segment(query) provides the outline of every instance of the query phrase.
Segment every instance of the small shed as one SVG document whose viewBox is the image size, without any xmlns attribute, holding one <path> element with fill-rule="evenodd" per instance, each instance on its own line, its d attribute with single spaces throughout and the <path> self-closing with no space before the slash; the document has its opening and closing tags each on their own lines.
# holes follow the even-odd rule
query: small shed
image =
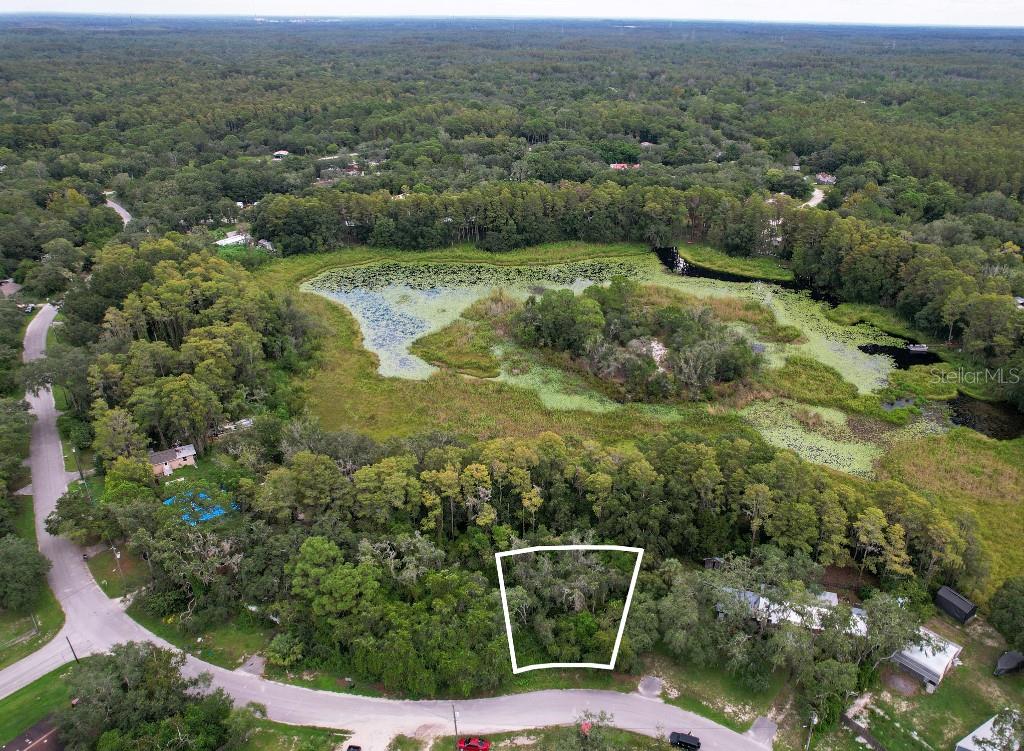
<svg viewBox="0 0 1024 751">
<path fill-rule="evenodd" d="M 944 612 L 962 624 L 966 623 L 977 613 L 977 606 L 959 593 L 947 586 L 941 586 L 936 594 L 935 599 L 935 605 Z"/>
<path fill-rule="evenodd" d="M 1007 651 L 1000 656 L 993 674 L 995 676 L 1000 676 L 1023 670 L 1024 670 L 1024 654 L 1017 651 Z"/>
<path fill-rule="evenodd" d="M 921 680 L 929 691 L 934 690 L 946 675 L 955 665 L 962 648 L 961 646 L 945 639 L 923 627 L 918 630 L 926 638 L 923 644 L 908 646 L 891 659 Z"/>
<path fill-rule="evenodd" d="M 724 559 L 720 557 L 708 557 L 703 559 L 703 564 L 705 569 L 720 569 L 724 564 Z"/>
</svg>

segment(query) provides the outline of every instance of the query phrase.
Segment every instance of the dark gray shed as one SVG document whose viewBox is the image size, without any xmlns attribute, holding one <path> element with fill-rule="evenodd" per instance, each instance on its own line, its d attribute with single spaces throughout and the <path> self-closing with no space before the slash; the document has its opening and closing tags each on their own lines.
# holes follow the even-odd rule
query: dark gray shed
<svg viewBox="0 0 1024 751">
<path fill-rule="evenodd" d="M 997 665 L 993 674 L 995 676 L 1001 676 L 1024 669 L 1024 654 L 1016 651 L 1008 651 L 1003 653 L 997 661 Z"/>
<path fill-rule="evenodd" d="M 947 586 L 941 586 L 936 594 L 935 603 L 941 610 L 962 624 L 964 624 L 976 614 L 977 606 L 959 593 Z"/>
</svg>

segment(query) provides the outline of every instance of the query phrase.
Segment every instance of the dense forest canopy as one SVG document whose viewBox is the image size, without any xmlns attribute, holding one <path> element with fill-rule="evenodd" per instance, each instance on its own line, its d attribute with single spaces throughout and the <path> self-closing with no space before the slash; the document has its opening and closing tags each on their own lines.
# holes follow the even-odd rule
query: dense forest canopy
<svg viewBox="0 0 1024 751">
<path fill-rule="evenodd" d="M 147 576 L 132 611 L 192 638 L 243 615 L 268 627 L 266 655 L 278 678 L 309 670 L 358 677 L 407 696 L 464 696 L 508 688 L 510 679 L 493 555 L 517 547 L 587 541 L 643 546 L 646 551 L 618 666 L 635 671 L 654 648 L 696 666 L 721 666 L 748 689 L 763 688 L 775 670 L 791 678 L 801 710 L 832 724 L 850 694 L 873 684 L 880 662 L 912 640 L 940 582 L 992 600 L 993 622 L 1007 635 L 1019 632 L 1021 580 L 993 578 L 992 554 L 971 508 L 950 508 L 894 479 L 861 479 L 815 465 L 771 444 L 739 417 L 703 432 L 729 405 L 619 442 L 541 430 L 471 435 L 332 431 L 307 412 L 304 375 L 355 350 L 328 351 L 315 303 L 254 272 L 318 258 L 279 258 L 360 245 L 368 258 L 474 243 L 480 257 L 561 240 L 646 243 L 757 257 L 827 299 L 887 307 L 979 368 L 1024 367 L 1024 207 L 1024 32 L 648 22 L 629 28 L 611 22 L 142 20 L 25 16 L 0 22 L 0 265 L 31 300 L 61 299 L 59 332 L 38 361 L 19 364 L 22 312 L 0 299 L 0 545 L 13 569 L 32 546 L 9 537 L 31 422 L 20 390 L 60 386 L 62 438 L 93 458 L 92 482 L 72 485 L 45 522 L 52 534 L 127 550 Z M 683 298 L 618 278 L 582 291 L 541 289 L 525 302 L 492 296 L 510 342 L 649 410 L 708 397 L 777 368 L 763 344 L 797 340 L 803 332 L 754 305 L 747 329 Z M 511 605 L 529 657 L 541 660 L 590 658 L 606 651 L 619 619 L 628 568 L 588 559 L 514 573 Z M 145 732 L 162 738 L 166 715 L 209 730 L 201 749 L 229 743 L 237 717 L 218 693 L 203 699 L 170 654 L 129 645 L 78 673 L 74 687 L 106 689 L 126 673 L 161 664 L 171 675 L 166 706 L 132 726 L 120 717 L 75 730 L 74 748 L 128 748 Z M 744 591 L 813 614 L 825 567 L 855 572 L 867 621 L 842 604 L 815 630 L 753 618 Z M 180 443 L 193 443 L 204 465 L 167 487 L 146 452 Z M 230 228 L 252 234 L 245 248 L 213 246 Z M 818 360 L 794 358 L 787 366 L 813 382 Z M 126 224 L 106 200 L 111 194 L 133 214 Z M 9 604 L 25 600 L 19 581 L 2 593 Z M 1024 406 L 1024 383 L 1006 394 Z M 551 595 L 554 581 L 578 585 Z"/>
</svg>

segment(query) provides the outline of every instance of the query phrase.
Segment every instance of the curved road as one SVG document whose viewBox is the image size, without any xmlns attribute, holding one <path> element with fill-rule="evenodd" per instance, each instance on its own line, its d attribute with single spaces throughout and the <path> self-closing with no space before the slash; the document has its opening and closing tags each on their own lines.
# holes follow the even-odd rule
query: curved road
<svg viewBox="0 0 1024 751">
<path fill-rule="evenodd" d="M 0 699 L 73 658 L 68 642 L 79 656 L 103 652 L 118 642 L 147 640 L 171 649 L 175 648 L 144 629 L 124 613 L 119 601 L 107 598 L 95 583 L 77 546 L 47 533 L 43 522 L 75 474 L 65 471 L 52 393 L 48 390 L 27 397 L 37 418 L 32 429 L 30 462 L 36 526 L 40 550 L 54 563 L 48 581 L 66 613 L 65 626 L 55 639 L 36 652 L 0 672 Z M 580 690 L 554 690 L 454 702 L 461 733 L 479 734 L 573 723 L 583 710 L 608 712 L 616 726 L 655 737 L 673 730 L 691 730 L 700 736 L 707 751 L 763 751 L 771 746 L 749 735 L 742 735 L 699 716 L 638 693 Z M 353 730 L 352 742 L 369 751 L 382 751 L 395 734 L 430 736 L 452 733 L 452 702 L 391 700 L 312 690 L 262 679 L 252 674 L 220 668 L 188 656 L 187 673 L 210 672 L 214 686 L 221 687 L 239 703 L 254 701 L 265 704 L 273 721 Z M 56 315 L 56 308 L 46 304 L 28 326 L 25 336 L 24 359 L 36 359 L 44 353 L 47 332 Z"/>
<path fill-rule="evenodd" d="M 114 191 L 107 191 L 104 194 L 106 200 L 105 205 L 110 208 L 114 209 L 120 217 L 125 227 L 132 220 L 132 216 L 127 209 L 112 199 L 111 196 L 114 195 Z"/>
</svg>

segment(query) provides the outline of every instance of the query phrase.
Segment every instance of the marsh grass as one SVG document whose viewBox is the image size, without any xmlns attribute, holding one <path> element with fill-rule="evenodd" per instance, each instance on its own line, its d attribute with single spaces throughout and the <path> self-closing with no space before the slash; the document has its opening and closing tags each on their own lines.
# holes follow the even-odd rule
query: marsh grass
<svg viewBox="0 0 1024 751">
<path fill-rule="evenodd" d="M 782 266 L 778 259 L 765 256 L 732 256 L 707 246 L 683 244 L 676 248 L 680 256 L 687 261 L 711 270 L 757 279 L 787 282 L 794 280 L 794 275 L 791 270 Z"/>
<path fill-rule="evenodd" d="M 945 435 L 927 437 L 918 441 L 895 445 L 881 463 L 881 475 L 900 480 L 927 496 L 949 515 L 966 512 L 976 515 L 981 537 L 992 560 L 992 570 L 987 589 L 982 595 L 986 598 L 1008 577 L 1024 571 L 1024 547 L 1019 543 L 1024 537 L 1024 439 L 1009 441 L 993 440 L 966 428 L 955 428 Z"/>
<path fill-rule="evenodd" d="M 832 321 L 842 325 L 851 326 L 861 323 L 868 324 L 884 332 L 894 336 L 922 342 L 926 342 L 933 339 L 915 328 L 894 310 L 877 305 L 857 303 L 842 303 L 827 311 L 825 315 Z"/>
<path fill-rule="evenodd" d="M 783 366 L 766 370 L 760 377 L 760 382 L 779 396 L 803 403 L 839 409 L 849 413 L 857 414 L 897 425 L 906 425 L 918 411 L 913 407 L 904 407 L 887 410 L 882 407 L 882 398 L 876 394 L 862 394 L 835 369 L 810 357 L 796 355 L 787 358 Z"/>
</svg>

